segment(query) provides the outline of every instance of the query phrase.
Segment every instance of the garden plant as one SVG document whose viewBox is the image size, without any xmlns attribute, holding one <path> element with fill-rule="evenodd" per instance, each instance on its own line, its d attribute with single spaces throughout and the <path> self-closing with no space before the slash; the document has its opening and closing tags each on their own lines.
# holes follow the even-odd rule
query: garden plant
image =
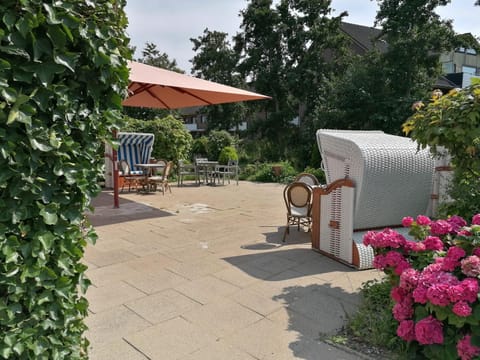
<svg viewBox="0 0 480 360">
<path fill-rule="evenodd" d="M 408 240 L 398 232 L 388 228 L 381 231 L 369 231 L 364 238 L 364 244 L 372 246 L 375 250 L 374 267 L 384 271 L 392 287 L 390 294 L 394 302 L 392 311 L 394 319 L 398 322 L 397 335 L 407 343 L 407 352 L 417 359 L 459 359 L 463 360 L 480 359 L 480 303 L 479 299 L 480 253 L 480 214 L 476 214 L 469 224 L 460 216 L 452 216 L 446 219 L 432 220 L 426 216 L 421 215 L 414 219 L 406 216 L 401 223 L 408 228 L 413 240 Z"/>
<path fill-rule="evenodd" d="M 83 321 L 88 309 L 88 303 L 82 294 L 90 283 L 84 277 L 86 266 L 81 262 L 87 242 L 94 242 L 97 237 L 85 217 L 90 201 L 100 190 L 96 180 L 102 166 L 97 159 L 98 149 L 112 138 L 112 131 L 119 128 L 122 121 L 121 106 L 128 83 L 128 70 L 125 60 L 131 56 L 125 31 L 127 24 L 123 0 L 86 1 L 68 0 L 49 1 L 27 0 L 1 0 L 0 5 L 0 148 L 0 303 L 0 359 L 86 359 L 88 342 L 84 336 L 86 326 Z"/>
</svg>

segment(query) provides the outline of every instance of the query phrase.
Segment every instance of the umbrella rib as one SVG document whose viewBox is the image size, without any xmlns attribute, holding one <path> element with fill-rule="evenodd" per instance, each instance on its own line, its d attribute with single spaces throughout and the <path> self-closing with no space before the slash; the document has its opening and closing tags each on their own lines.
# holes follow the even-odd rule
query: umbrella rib
<svg viewBox="0 0 480 360">
<path fill-rule="evenodd" d="M 198 96 L 188 91 L 183 88 L 175 87 L 171 86 L 172 89 L 178 92 L 183 93 L 184 93 L 197 99 L 209 105 L 213 105 L 213 103 L 206 100 L 201 97 Z"/>
<path fill-rule="evenodd" d="M 160 102 L 166 109 L 170 110 L 171 108 L 160 98 L 157 95 L 150 91 L 151 88 L 155 86 L 156 85 L 148 84 L 141 84 L 137 89 L 133 90 L 132 91 L 132 95 L 135 95 L 141 93 L 145 91 L 150 95 Z M 132 84 L 134 83 L 130 84 L 129 89 L 130 90 L 131 85 L 134 85 Z"/>
</svg>

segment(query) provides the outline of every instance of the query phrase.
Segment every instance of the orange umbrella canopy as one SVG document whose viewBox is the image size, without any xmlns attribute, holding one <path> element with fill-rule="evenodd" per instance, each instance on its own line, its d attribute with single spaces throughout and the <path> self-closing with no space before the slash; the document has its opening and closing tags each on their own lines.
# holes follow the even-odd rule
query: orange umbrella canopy
<svg viewBox="0 0 480 360">
<path fill-rule="evenodd" d="M 270 97 L 241 89 L 220 84 L 171 71 L 133 61 L 129 61 L 128 65 L 130 70 L 130 83 L 128 89 L 129 96 L 121 103 L 125 106 L 147 107 L 152 108 L 175 109 L 184 107 L 201 106 L 233 102 L 263 99 L 269 99 Z"/>
</svg>

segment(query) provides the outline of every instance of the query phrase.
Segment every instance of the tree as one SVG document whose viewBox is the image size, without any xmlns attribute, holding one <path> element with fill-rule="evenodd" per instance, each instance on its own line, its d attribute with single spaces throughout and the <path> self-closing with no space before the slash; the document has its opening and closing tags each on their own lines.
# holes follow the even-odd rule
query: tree
<svg viewBox="0 0 480 360">
<path fill-rule="evenodd" d="M 433 86 L 441 71 L 438 59 L 441 53 L 447 50 L 451 50 L 453 46 L 454 36 L 450 20 L 441 20 L 434 10 L 439 6 L 446 6 L 451 0 L 415 0 L 411 1 L 393 0 L 377 0 L 379 8 L 376 18 L 376 24 L 382 28 L 381 37 L 388 43 L 388 50 L 381 57 L 381 71 L 387 85 L 388 99 L 399 110 L 398 117 L 391 120 L 400 128 L 402 122 L 411 114 L 410 107 L 414 101 L 424 97 L 427 92 L 431 91 Z"/>
<path fill-rule="evenodd" d="M 242 32 L 235 37 L 235 48 L 242 56 L 239 68 L 246 78 L 251 79 L 251 85 L 256 91 L 272 96 L 272 101 L 264 103 L 266 116 L 256 129 L 256 135 L 263 137 L 268 137 L 277 148 L 279 157 L 285 156 L 285 150 L 304 141 L 310 143 L 315 140 L 311 133 L 308 139 L 299 138 L 303 133 L 290 124 L 294 117 L 298 119 L 302 128 L 314 106 L 313 101 L 324 84 L 325 80 L 331 77 L 333 73 L 343 71 L 346 40 L 339 29 L 341 20 L 347 13 L 332 18 L 331 14 L 330 1 L 318 0 L 307 1 L 291 0 L 282 0 L 272 9 L 272 0 L 257 0 L 249 3 L 246 9 L 241 11 L 243 19 L 241 26 Z"/>
<path fill-rule="evenodd" d="M 239 56 L 234 50 L 227 39 L 228 34 L 223 32 L 211 31 L 204 29 L 203 35 L 196 38 L 191 38 L 193 45 L 193 50 L 197 53 L 192 60 L 192 74 L 198 77 L 223 84 L 236 87 L 245 88 L 245 83 L 236 69 L 238 64 Z M 242 103 L 231 103 L 211 106 L 207 107 L 202 110 L 208 116 L 208 130 L 228 130 L 233 129 L 245 120 L 248 111 L 246 105 Z"/>
<path fill-rule="evenodd" d="M 83 320 L 88 310 L 88 303 L 82 294 L 90 284 L 85 278 L 86 265 L 81 262 L 87 241 L 94 242 L 97 236 L 85 217 L 91 200 L 100 190 L 96 180 L 101 171 L 101 164 L 96 155 L 105 140 L 111 141 L 112 129 L 118 129 L 122 122 L 121 102 L 128 84 L 128 72 L 126 60 L 131 57 L 125 32 L 128 23 L 124 11 L 125 1 L 110 0 L 93 2 L 72 0 L 50 1 L 26 0 L 2 0 L 0 4 L 0 95 L 0 217 L 0 357 L 6 359 L 86 359 L 88 342 L 83 335 L 86 328 Z"/>
<path fill-rule="evenodd" d="M 391 133 L 400 133 L 402 124 L 411 113 L 411 106 L 413 102 L 424 97 L 426 93 L 431 91 L 440 73 L 439 55 L 444 51 L 452 49 L 454 38 L 452 29 L 449 21 L 441 21 L 435 12 L 436 6 L 445 5 L 449 1 L 416 0 L 412 1 L 386 0 L 378 2 L 380 6 L 377 16 L 377 24 L 383 27 L 377 40 L 384 41 L 389 45 L 385 53 L 375 49 L 361 57 L 356 57 L 345 72 L 328 83 L 327 91 L 320 92 L 316 109 L 317 127 L 333 127 L 349 129 L 369 129 L 381 130 Z"/>
<path fill-rule="evenodd" d="M 162 53 L 157 49 L 157 45 L 150 42 L 146 42 L 145 47 L 142 51 L 142 57 L 138 59 L 138 61 L 149 65 L 181 73 L 186 73 L 182 69 L 178 68 L 176 59 L 170 59 L 167 53 Z"/>
</svg>

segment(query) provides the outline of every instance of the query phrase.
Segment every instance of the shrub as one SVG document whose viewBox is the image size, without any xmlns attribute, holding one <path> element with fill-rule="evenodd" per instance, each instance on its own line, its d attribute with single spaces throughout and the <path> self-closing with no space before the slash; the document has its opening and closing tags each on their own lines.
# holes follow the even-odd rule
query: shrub
<svg viewBox="0 0 480 360">
<path fill-rule="evenodd" d="M 97 237 L 85 217 L 90 201 L 100 190 L 96 181 L 102 167 L 96 156 L 105 139 L 111 141 L 112 129 L 118 129 L 122 122 L 121 105 L 128 83 L 128 69 L 125 59 L 131 57 L 126 36 L 127 19 L 123 10 L 126 1 L 103 1 L 91 2 L 71 0 L 53 1 L 21 0 L 1 0 L 0 5 L 0 94 L 0 169 L 0 357 L 11 359 L 86 359 L 88 342 L 83 335 L 86 328 L 83 319 L 87 314 L 88 302 L 82 295 L 90 283 L 85 278 L 86 267 L 81 261 L 87 241 L 94 242 Z"/>
<path fill-rule="evenodd" d="M 220 131 L 211 131 L 208 137 L 207 153 L 209 159 L 218 159 L 221 151 L 224 147 L 231 146 L 233 145 L 233 138 L 225 129 Z"/>
<path fill-rule="evenodd" d="M 228 147 L 224 147 L 220 153 L 218 160 L 220 164 L 227 164 L 229 160 L 238 160 L 238 156 L 235 148 L 230 146 L 226 146 Z"/>
<path fill-rule="evenodd" d="M 191 135 L 184 125 L 182 121 L 177 119 L 170 115 L 166 117 L 161 119 L 157 118 L 152 120 L 142 120 L 129 118 L 127 124 L 122 130 L 127 131 L 153 133 L 155 137 L 151 155 L 157 159 L 165 159 L 177 163 L 179 159 L 186 159 L 190 153 L 193 141 L 193 139 Z"/>
<path fill-rule="evenodd" d="M 416 241 L 407 240 L 396 231 L 387 228 L 380 232 L 370 231 L 365 235 L 363 244 L 372 246 L 375 250 L 374 267 L 385 272 L 392 287 L 391 296 L 394 301 L 392 313 L 398 324 L 396 334 L 408 344 L 410 353 L 416 357 L 423 356 L 428 359 L 457 359 L 468 360 L 480 357 L 480 303 L 479 299 L 480 251 L 480 213 L 473 217 L 470 225 L 462 218 L 458 216 L 433 221 L 425 216 L 419 216 L 415 219 L 406 216 L 402 221 Z"/>
<path fill-rule="evenodd" d="M 375 346 L 397 351 L 402 347 L 402 341 L 396 336 L 396 325 L 392 314 L 392 310 L 394 303 L 390 296 L 391 285 L 387 278 L 380 280 L 374 280 L 363 283 L 361 291 L 362 301 L 356 313 L 348 320 L 347 327 L 348 333 L 361 340 Z"/>
<path fill-rule="evenodd" d="M 434 91 L 430 102 L 426 105 L 420 102 L 413 105 L 417 110 L 403 125 L 404 132 L 408 134 L 424 148 L 428 146 L 434 155 L 441 155 L 445 148 L 451 157 L 451 161 L 455 173 L 450 193 L 453 203 L 447 205 L 445 213 L 470 217 L 475 213 L 480 211 L 480 203 L 472 201 L 472 197 L 480 199 L 480 190 L 478 186 L 478 180 L 480 176 L 480 84 L 475 84 L 460 90 L 456 89 L 443 96 L 439 90 Z M 465 208 L 465 203 L 471 204 Z"/>
<path fill-rule="evenodd" d="M 201 136 L 193 141 L 191 152 L 192 154 L 192 159 L 196 156 L 203 157 L 207 157 L 208 155 L 208 138 L 204 136 Z"/>
<path fill-rule="evenodd" d="M 325 184 L 326 180 L 325 178 L 325 174 L 323 170 L 319 168 L 306 167 L 303 172 L 309 173 L 315 175 L 315 176 L 319 181 L 321 184 Z"/>
<path fill-rule="evenodd" d="M 255 166 L 255 172 L 251 175 L 246 178 L 251 181 L 266 182 L 288 183 L 292 182 L 295 177 L 298 173 L 288 161 L 278 163 L 265 163 Z M 277 176 L 273 170 L 273 166 L 280 166 L 282 169 L 281 173 Z M 252 171 L 252 167 L 248 166 L 244 168 L 243 172 L 247 174 Z"/>
</svg>

